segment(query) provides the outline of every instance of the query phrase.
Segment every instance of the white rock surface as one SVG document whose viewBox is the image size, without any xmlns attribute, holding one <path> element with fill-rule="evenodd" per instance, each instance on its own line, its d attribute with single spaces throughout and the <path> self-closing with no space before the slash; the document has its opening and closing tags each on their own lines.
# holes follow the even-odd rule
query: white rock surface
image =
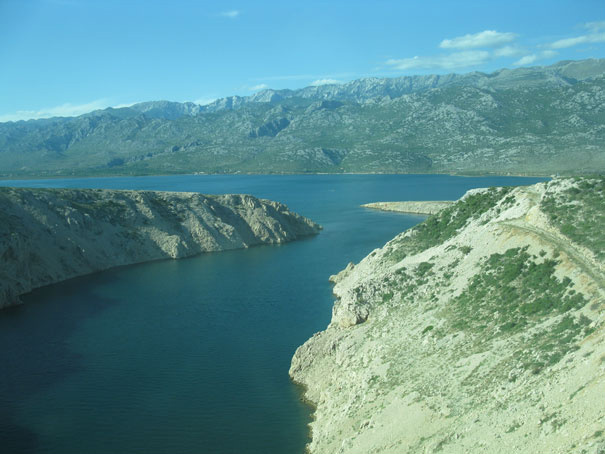
<svg viewBox="0 0 605 454">
<path fill-rule="evenodd" d="M 161 259 L 187 257 L 207 252 L 249 247 L 254 245 L 283 243 L 300 237 L 317 233 L 320 227 L 311 221 L 290 211 L 282 204 L 245 195 L 208 196 L 196 193 L 78 189 L 46 189 L 0 188 L 0 308 L 17 303 L 20 295 L 39 287 L 74 277 L 117 266 Z"/>
<path fill-rule="evenodd" d="M 452 201 L 398 201 L 394 202 L 375 202 L 362 205 L 363 207 L 385 211 L 418 214 L 434 214 L 450 206 L 455 202 Z"/>
<path fill-rule="evenodd" d="M 307 450 L 312 454 L 516 453 L 605 453 L 605 330 L 603 324 L 605 313 L 605 268 L 592 252 L 571 241 L 549 223 L 539 204 L 545 196 L 555 196 L 573 184 L 572 180 L 559 180 L 513 190 L 491 209 L 467 223 L 446 240 L 427 248 L 397 255 L 402 245 L 417 234 L 411 229 L 332 278 L 336 299 L 331 323 L 326 330 L 316 334 L 294 353 L 289 376 L 305 388 L 305 397 L 316 406 L 311 428 L 312 438 Z M 456 299 L 483 270 L 488 257 L 515 248 L 525 248 L 539 260 L 558 260 L 555 273 L 558 279 L 571 278 L 570 290 L 581 293 L 589 303 L 568 312 L 534 317 L 526 329 L 505 335 L 498 331 L 498 301 L 489 302 L 497 311 L 482 315 L 494 336 L 485 336 L 479 328 L 465 328 Z M 550 352 L 544 340 L 565 316 L 588 319 L 592 333 L 574 338 L 577 343 L 559 360 L 533 372 L 522 361 Z M 429 261 L 432 267 L 424 279 L 419 271 Z M 479 318 L 482 305 L 477 304 L 475 315 Z"/>
</svg>

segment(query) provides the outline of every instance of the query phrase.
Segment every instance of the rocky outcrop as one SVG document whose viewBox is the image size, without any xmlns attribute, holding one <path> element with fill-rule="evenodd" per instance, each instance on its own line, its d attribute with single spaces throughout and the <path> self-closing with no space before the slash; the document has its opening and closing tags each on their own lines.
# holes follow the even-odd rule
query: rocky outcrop
<svg viewBox="0 0 605 454">
<path fill-rule="evenodd" d="M 292 212 L 282 204 L 245 195 L 208 196 L 196 193 L 101 190 L 0 188 L 0 308 L 16 303 L 19 296 L 35 288 L 78 276 L 117 266 L 167 258 L 181 258 L 207 252 L 249 247 L 260 244 L 278 244 L 316 233 L 320 227 L 311 221 Z"/>
<path fill-rule="evenodd" d="M 252 138 L 267 137 L 274 137 L 281 131 L 287 127 L 291 123 L 288 119 L 283 117 L 268 122 L 250 132 L 249 136 Z"/>
<path fill-rule="evenodd" d="M 305 386 L 305 395 L 316 407 L 309 453 L 468 453 L 605 452 L 605 405 L 601 396 L 605 383 L 605 244 L 601 230 L 605 217 L 605 179 L 559 179 L 529 187 L 469 191 L 460 201 L 400 235 L 332 278 L 336 298 L 331 322 L 325 331 L 316 334 L 295 352 L 290 371 L 291 379 Z"/>
<path fill-rule="evenodd" d="M 398 202 L 375 202 L 362 205 L 363 207 L 385 211 L 418 214 L 435 214 L 455 203 L 451 201 L 400 201 Z"/>
</svg>

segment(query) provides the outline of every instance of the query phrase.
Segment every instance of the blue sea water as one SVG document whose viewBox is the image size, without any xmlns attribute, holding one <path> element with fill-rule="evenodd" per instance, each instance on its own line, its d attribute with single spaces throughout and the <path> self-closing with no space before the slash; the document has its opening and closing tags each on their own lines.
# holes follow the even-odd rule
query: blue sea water
<svg viewBox="0 0 605 454">
<path fill-rule="evenodd" d="M 359 175 L 215 176 L 189 175 L 181 176 L 0 181 L 3 186 L 140 189 L 221 193 L 247 193 L 279 201 L 325 227 L 318 236 L 280 246 L 263 246 L 244 250 L 213 253 L 176 261 L 168 260 L 119 268 L 38 289 L 22 298 L 25 304 L 0 312 L 0 453 L 128 453 L 303 454 L 312 410 L 301 401 L 301 390 L 291 383 L 287 374 L 291 357 L 298 346 L 329 323 L 333 301 L 328 278 L 352 261 L 356 262 L 397 234 L 421 221 L 424 217 L 372 211 L 359 206 L 372 201 L 412 200 L 453 200 L 475 187 L 528 184 L 544 179 L 508 177 L 461 177 L 430 175 Z"/>
</svg>

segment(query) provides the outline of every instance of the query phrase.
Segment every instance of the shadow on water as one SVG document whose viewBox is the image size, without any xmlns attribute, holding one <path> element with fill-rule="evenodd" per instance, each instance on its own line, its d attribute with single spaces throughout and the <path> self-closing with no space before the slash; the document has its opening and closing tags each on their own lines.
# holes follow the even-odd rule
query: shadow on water
<svg viewBox="0 0 605 454">
<path fill-rule="evenodd" d="M 3 370 L 0 382 L 0 451 L 18 454 L 43 453 L 109 452 L 123 448 L 125 452 L 169 452 L 184 446 L 188 452 L 242 453 L 281 452 L 280 447 L 289 446 L 287 452 L 302 452 L 306 439 L 299 429 L 309 422 L 308 411 L 300 401 L 299 391 L 287 376 L 289 360 L 297 346 L 309 335 L 300 319 L 315 320 L 318 315 L 301 307 L 295 308 L 295 296 L 305 289 L 302 279 L 293 284 L 290 279 L 263 281 L 263 276 L 301 275 L 312 266 L 307 260 L 294 260 L 300 250 L 316 246 L 317 236 L 284 246 L 260 247 L 122 267 L 35 290 L 22 298 L 24 303 L 0 312 L 0 341 L 5 347 L 0 353 Z M 102 435 L 106 427 L 113 436 Z M 312 323 L 319 329 L 326 322 Z"/>
<path fill-rule="evenodd" d="M 63 283 L 37 289 L 21 297 L 23 304 L 0 310 L 0 355 L 2 390 L 0 397 L 0 440 L 3 452 L 15 454 L 36 452 L 39 447 L 39 436 L 19 421 L 16 409 L 18 403 L 80 371 L 81 358 L 66 346 L 66 340 L 84 319 L 92 318 L 116 302 L 113 298 L 99 296 L 84 290 L 90 287 L 90 282 L 107 284 L 115 279 L 109 274 L 103 273 L 71 279 Z"/>
</svg>

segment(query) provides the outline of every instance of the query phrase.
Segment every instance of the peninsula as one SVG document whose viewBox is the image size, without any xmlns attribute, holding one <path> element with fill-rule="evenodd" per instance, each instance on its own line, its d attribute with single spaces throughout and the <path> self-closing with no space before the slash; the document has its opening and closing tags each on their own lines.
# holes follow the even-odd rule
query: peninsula
<svg viewBox="0 0 605 454">
<path fill-rule="evenodd" d="M 427 215 L 435 214 L 453 204 L 453 201 L 401 201 L 397 202 L 375 202 L 362 205 L 362 207 L 384 211 L 397 212 L 415 214 L 429 214 Z"/>
<path fill-rule="evenodd" d="M 605 408 L 602 391 L 605 385 L 605 240 L 601 229 L 605 222 L 605 178 L 558 179 L 528 187 L 471 190 L 453 205 L 432 216 L 331 278 L 336 298 L 331 322 L 325 331 L 316 334 L 295 352 L 289 373 L 294 381 L 305 386 L 305 397 L 316 406 L 308 452 L 312 454 L 478 452 L 501 453 L 534 453 L 605 452 Z"/>
<path fill-rule="evenodd" d="M 261 244 L 279 244 L 319 232 L 320 226 L 290 210 L 283 204 L 246 195 L 229 195 L 211 196 L 193 193 L 81 189 L 44 189 L 0 188 L 0 308 L 19 303 L 19 296 L 35 288 L 113 267 L 161 259 L 190 257 L 201 253 L 248 247 Z"/>
</svg>

